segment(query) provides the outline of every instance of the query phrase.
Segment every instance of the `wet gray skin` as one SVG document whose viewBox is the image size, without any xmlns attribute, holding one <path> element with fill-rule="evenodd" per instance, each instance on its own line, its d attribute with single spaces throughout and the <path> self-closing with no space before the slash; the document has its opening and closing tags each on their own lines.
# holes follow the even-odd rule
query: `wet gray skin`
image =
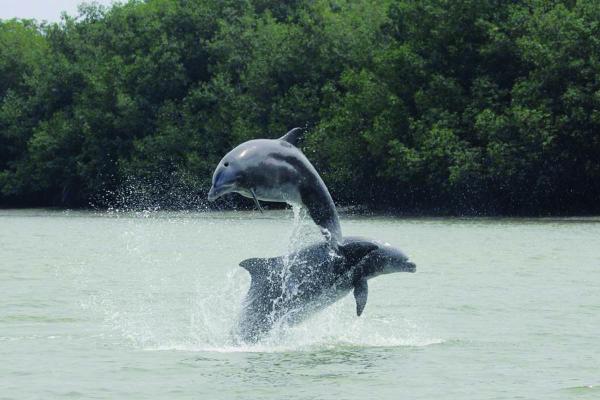
<svg viewBox="0 0 600 400">
<path fill-rule="evenodd" d="M 296 146 L 301 134 L 301 128 L 295 128 L 279 139 L 258 139 L 245 142 L 236 147 L 223 157 L 213 175 L 212 186 L 207 197 L 211 202 L 228 193 L 235 192 L 249 198 L 253 198 L 260 210 L 259 200 L 285 203 L 306 207 L 310 216 L 329 240 L 339 243 L 342 237 L 338 214 L 331 196 L 323 181 L 311 163 Z"/>
<path fill-rule="evenodd" d="M 297 252 L 285 256 L 269 258 L 253 258 L 242 261 L 239 265 L 250 272 L 251 285 L 245 298 L 239 318 L 233 333 L 235 340 L 243 342 L 256 342 L 278 324 L 294 325 L 302 321 L 316 312 L 334 303 L 353 290 L 356 301 L 357 316 L 361 315 L 366 305 L 368 290 L 367 280 L 385 274 L 397 272 L 415 272 L 416 266 L 399 250 L 386 243 L 357 237 L 345 237 L 335 252 L 324 242 L 308 246 Z"/>
</svg>

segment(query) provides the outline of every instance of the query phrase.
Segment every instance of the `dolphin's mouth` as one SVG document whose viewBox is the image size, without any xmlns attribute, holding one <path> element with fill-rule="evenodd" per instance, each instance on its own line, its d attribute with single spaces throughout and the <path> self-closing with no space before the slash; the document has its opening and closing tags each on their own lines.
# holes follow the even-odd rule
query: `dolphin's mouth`
<svg viewBox="0 0 600 400">
<path fill-rule="evenodd" d="M 217 187 L 213 185 L 209 191 L 208 196 L 208 200 L 210 201 L 214 201 L 225 194 L 229 193 L 230 192 L 234 189 L 234 185 L 232 184 L 230 185 L 222 185 Z"/>
<path fill-rule="evenodd" d="M 405 272 L 409 272 L 413 273 L 416 272 L 416 264 L 415 264 L 411 262 L 407 261 L 403 267 L 403 271 Z"/>
</svg>

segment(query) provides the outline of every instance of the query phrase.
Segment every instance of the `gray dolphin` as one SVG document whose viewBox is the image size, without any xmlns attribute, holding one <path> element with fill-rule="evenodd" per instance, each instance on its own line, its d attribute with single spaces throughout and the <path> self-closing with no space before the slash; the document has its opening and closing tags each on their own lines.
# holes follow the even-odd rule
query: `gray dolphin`
<svg viewBox="0 0 600 400">
<path fill-rule="evenodd" d="M 259 200 L 278 202 L 285 202 L 292 205 L 305 206 L 310 216 L 328 239 L 332 239 L 337 244 L 342 238 L 338 214 L 331 196 L 323 181 L 313 166 L 303 153 L 296 146 L 302 132 L 301 128 L 295 128 L 279 139 L 256 139 L 242 143 L 225 155 L 218 165 L 213 175 L 212 185 L 207 198 L 212 201 L 227 193 L 234 192 L 255 200 L 257 206 L 261 211 Z"/>
<path fill-rule="evenodd" d="M 245 342 L 255 342 L 279 323 L 290 325 L 297 324 L 314 313 L 332 304 L 353 290 L 356 301 L 356 312 L 359 317 L 366 306 L 368 290 L 367 280 L 383 274 L 398 272 L 415 272 L 416 267 L 402 251 L 382 242 L 356 237 L 346 237 L 340 243 L 337 251 L 333 251 L 327 243 L 323 242 L 311 245 L 289 255 L 271 258 L 253 258 L 242 261 L 240 265 L 250 273 L 251 283 L 233 334 L 235 339 Z"/>
</svg>

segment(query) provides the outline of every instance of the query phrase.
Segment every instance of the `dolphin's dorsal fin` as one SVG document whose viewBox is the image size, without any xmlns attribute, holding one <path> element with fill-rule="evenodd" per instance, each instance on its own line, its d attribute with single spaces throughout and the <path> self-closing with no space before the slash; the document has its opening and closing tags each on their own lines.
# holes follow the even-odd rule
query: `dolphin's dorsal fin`
<svg viewBox="0 0 600 400">
<path fill-rule="evenodd" d="M 250 274 L 252 278 L 259 277 L 267 275 L 271 267 L 277 263 L 279 257 L 275 257 L 273 258 L 250 258 L 242 261 L 239 265 L 243 268 L 247 270 Z"/>
<path fill-rule="evenodd" d="M 279 140 L 285 141 L 297 147 L 299 142 L 302 137 L 304 132 L 302 128 L 296 127 L 291 130 L 284 135 Z"/>
<path fill-rule="evenodd" d="M 357 316 L 361 316 L 362 313 L 366 305 L 368 296 L 368 286 L 366 278 L 362 278 L 355 283 L 354 288 L 354 295 L 356 302 L 356 308 Z"/>
</svg>

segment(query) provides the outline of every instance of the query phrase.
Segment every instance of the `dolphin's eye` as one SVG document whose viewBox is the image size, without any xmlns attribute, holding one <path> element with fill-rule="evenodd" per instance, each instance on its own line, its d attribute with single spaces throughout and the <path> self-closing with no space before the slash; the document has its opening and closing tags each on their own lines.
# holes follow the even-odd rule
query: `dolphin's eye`
<svg viewBox="0 0 600 400">
<path fill-rule="evenodd" d="M 225 162 L 224 165 L 226 167 L 230 166 L 229 165 L 229 162 Z"/>
</svg>

